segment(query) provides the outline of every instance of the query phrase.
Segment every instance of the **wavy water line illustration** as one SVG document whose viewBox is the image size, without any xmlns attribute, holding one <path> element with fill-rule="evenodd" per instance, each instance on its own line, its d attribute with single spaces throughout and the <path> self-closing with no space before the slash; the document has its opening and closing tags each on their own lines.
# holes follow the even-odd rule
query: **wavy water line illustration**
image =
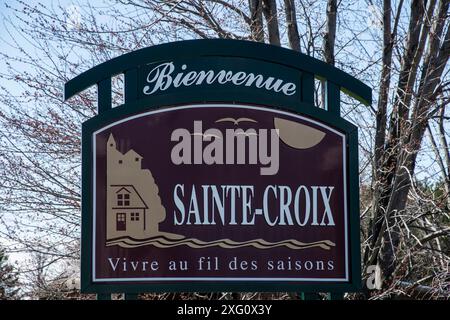
<svg viewBox="0 0 450 320">
<path fill-rule="evenodd" d="M 129 237 L 122 237 L 111 240 L 107 242 L 107 246 L 119 245 L 119 246 L 127 248 L 139 247 L 143 246 L 152 245 L 159 248 L 168 248 L 185 245 L 195 249 L 217 246 L 225 249 L 229 249 L 247 247 L 254 247 L 258 249 L 269 249 L 277 247 L 285 247 L 296 250 L 318 247 L 325 250 L 329 250 L 336 245 L 335 243 L 329 240 L 324 240 L 308 243 L 304 243 L 294 239 L 290 239 L 277 242 L 269 242 L 263 239 L 256 239 L 248 241 L 239 242 L 229 239 L 222 239 L 208 242 L 193 238 L 187 238 L 176 240 L 169 239 L 163 236 L 158 236 L 152 238 L 140 240 Z"/>
</svg>

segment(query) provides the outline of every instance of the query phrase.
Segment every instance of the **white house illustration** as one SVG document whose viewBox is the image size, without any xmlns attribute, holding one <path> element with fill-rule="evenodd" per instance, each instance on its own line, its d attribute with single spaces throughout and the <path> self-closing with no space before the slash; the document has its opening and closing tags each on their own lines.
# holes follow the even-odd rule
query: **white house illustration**
<svg viewBox="0 0 450 320">
<path fill-rule="evenodd" d="M 158 188 L 150 170 L 141 168 L 142 156 L 131 149 L 124 154 L 117 150 L 116 141 L 111 133 L 107 142 L 107 197 L 106 201 L 107 213 L 107 231 L 106 238 L 107 242 L 111 240 L 123 237 L 128 237 L 138 240 L 143 240 L 160 235 L 166 236 L 170 238 L 179 238 L 180 236 L 164 233 L 159 231 L 159 223 L 165 220 L 166 214 L 165 208 L 162 206 Z"/>
</svg>

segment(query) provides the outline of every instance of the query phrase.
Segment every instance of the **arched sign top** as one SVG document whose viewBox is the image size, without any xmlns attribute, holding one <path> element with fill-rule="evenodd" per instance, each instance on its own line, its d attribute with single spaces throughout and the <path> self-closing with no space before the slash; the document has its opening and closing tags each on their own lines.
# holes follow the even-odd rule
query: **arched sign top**
<svg viewBox="0 0 450 320">
<path fill-rule="evenodd" d="M 65 85 L 64 99 L 66 100 L 93 85 L 99 84 L 103 81 L 108 81 L 117 74 L 129 72 L 130 81 L 135 81 L 136 73 L 132 73 L 139 67 L 158 62 L 182 59 L 224 57 L 242 58 L 247 61 L 267 62 L 270 69 L 270 64 L 285 66 L 287 70 L 296 70 L 302 73 L 302 87 L 303 95 L 307 95 L 313 85 L 314 78 L 324 79 L 338 88 L 366 105 L 370 105 L 372 100 L 371 89 L 363 83 L 350 75 L 324 62 L 298 52 L 280 47 L 254 42 L 237 40 L 207 39 L 205 40 L 194 40 L 175 42 L 153 46 L 128 53 L 110 60 L 92 68 L 69 81 Z M 312 103 L 311 97 L 303 96 L 302 101 Z M 137 97 L 134 93 L 129 95 L 130 101 Z"/>
</svg>

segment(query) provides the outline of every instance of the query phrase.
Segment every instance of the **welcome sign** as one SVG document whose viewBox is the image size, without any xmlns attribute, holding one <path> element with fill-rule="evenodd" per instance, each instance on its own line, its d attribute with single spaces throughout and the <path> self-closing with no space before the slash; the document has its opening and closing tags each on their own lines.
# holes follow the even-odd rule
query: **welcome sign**
<svg viewBox="0 0 450 320">
<path fill-rule="evenodd" d="M 310 71 L 290 64 L 286 50 L 237 41 L 227 41 L 229 55 L 210 45 L 224 42 L 211 40 L 172 44 L 164 50 L 152 49 L 154 62 L 144 55 L 122 60 L 125 67 L 125 105 L 107 109 L 83 124 L 83 207 L 82 282 L 84 292 L 121 292 L 220 290 L 297 290 L 305 288 L 348 290 L 357 289 L 359 280 L 359 242 L 356 128 L 331 111 L 338 109 L 339 99 L 328 110 L 320 110 L 312 105 Z M 76 78 L 66 85 L 66 97 L 89 83 Z M 191 57 L 163 55 L 193 45 Z M 109 104 L 102 93 L 111 89 L 98 81 L 99 103 Z M 242 55 L 242 48 L 255 48 L 254 54 Z M 265 50 L 270 58 L 263 59 Z"/>
</svg>

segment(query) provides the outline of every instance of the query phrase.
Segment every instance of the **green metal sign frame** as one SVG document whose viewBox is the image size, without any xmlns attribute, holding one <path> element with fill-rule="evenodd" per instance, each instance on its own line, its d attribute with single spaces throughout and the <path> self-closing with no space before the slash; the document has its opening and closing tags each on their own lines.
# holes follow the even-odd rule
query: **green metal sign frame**
<svg viewBox="0 0 450 320">
<path fill-rule="evenodd" d="M 119 292 L 133 293 L 179 291 L 240 291 L 345 292 L 358 291 L 361 287 L 359 196 L 358 149 L 358 128 L 340 116 L 340 90 L 367 105 L 371 105 L 372 96 L 371 89 L 360 81 L 340 70 L 321 61 L 291 50 L 259 43 L 245 41 L 212 39 L 184 41 L 165 44 L 143 49 L 126 54 L 101 64 L 79 75 L 65 84 L 65 100 L 94 85 L 98 87 L 98 115 L 84 122 L 82 126 L 82 213 L 81 292 L 104 294 Z M 148 110 L 197 103 L 225 103 L 251 104 L 273 108 L 282 109 L 315 119 L 337 129 L 346 134 L 348 167 L 349 246 L 350 256 L 350 281 L 306 284 L 270 282 L 191 283 L 187 282 L 156 284 L 130 284 L 124 283 L 110 284 L 92 283 L 92 236 L 93 176 L 92 159 L 93 155 L 92 134 L 101 127 L 116 120 Z M 294 73 L 298 75 L 300 93 L 295 98 L 262 92 L 251 87 L 211 90 L 174 91 L 142 98 L 138 93 L 138 88 L 140 69 L 155 62 L 186 60 L 194 61 L 204 58 L 220 59 L 221 57 L 234 58 L 260 67 L 262 71 L 271 69 L 278 74 L 277 65 L 283 70 L 289 70 L 289 78 Z M 111 78 L 124 73 L 125 85 L 125 100 L 123 105 L 112 108 L 111 89 Z M 322 109 L 314 106 L 314 78 L 325 81 L 326 87 L 326 107 Z"/>
</svg>

